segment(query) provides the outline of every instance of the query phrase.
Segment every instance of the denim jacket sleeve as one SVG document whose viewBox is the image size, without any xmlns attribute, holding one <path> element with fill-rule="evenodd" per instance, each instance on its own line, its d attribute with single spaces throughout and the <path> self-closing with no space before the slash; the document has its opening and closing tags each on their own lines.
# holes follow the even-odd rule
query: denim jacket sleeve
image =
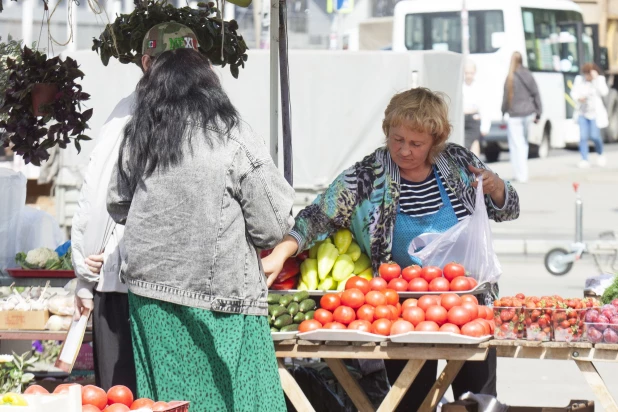
<svg viewBox="0 0 618 412">
<path fill-rule="evenodd" d="M 237 173 L 238 179 L 236 195 L 241 207 L 245 222 L 247 233 L 255 247 L 262 249 L 269 249 L 279 244 L 288 233 L 294 223 L 292 212 L 294 200 L 294 190 L 287 182 L 270 157 L 263 142 L 251 135 L 249 143 L 239 139 L 235 139 L 240 146 L 233 161 L 233 167 Z"/>
</svg>

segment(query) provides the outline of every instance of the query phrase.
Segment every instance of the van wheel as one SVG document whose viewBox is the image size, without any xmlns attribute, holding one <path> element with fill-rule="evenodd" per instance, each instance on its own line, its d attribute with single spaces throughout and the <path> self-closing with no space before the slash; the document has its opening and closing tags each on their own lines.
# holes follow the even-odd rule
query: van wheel
<svg viewBox="0 0 618 412">
<path fill-rule="evenodd" d="M 540 145 L 530 144 L 529 147 L 529 158 L 545 158 L 548 156 L 550 148 L 549 136 L 548 136 L 547 132 L 544 132 L 542 140 Z"/>
<path fill-rule="evenodd" d="M 490 144 L 488 145 L 487 145 L 484 151 L 485 157 L 487 162 L 490 163 L 496 162 L 499 160 L 500 152 L 500 148 L 498 145 Z"/>
</svg>

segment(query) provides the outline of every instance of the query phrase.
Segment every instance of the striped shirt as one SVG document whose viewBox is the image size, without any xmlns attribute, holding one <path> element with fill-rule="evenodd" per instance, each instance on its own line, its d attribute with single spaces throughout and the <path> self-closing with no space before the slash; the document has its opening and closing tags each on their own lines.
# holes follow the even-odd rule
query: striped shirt
<svg viewBox="0 0 618 412">
<path fill-rule="evenodd" d="M 428 178 L 423 181 L 418 183 L 409 181 L 401 177 L 400 211 L 410 216 L 417 217 L 427 216 L 437 213 L 443 204 L 435 174 L 433 172 Z M 448 187 L 439 169 L 437 173 L 447 193 L 452 206 L 459 221 L 470 214 L 468 212 L 460 201 Z"/>
</svg>

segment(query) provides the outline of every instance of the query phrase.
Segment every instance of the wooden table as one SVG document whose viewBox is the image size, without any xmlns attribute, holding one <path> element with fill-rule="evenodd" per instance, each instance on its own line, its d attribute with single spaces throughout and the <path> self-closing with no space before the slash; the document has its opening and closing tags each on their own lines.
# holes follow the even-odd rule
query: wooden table
<svg viewBox="0 0 618 412">
<path fill-rule="evenodd" d="M 407 359 L 408 363 L 378 409 L 378 412 L 392 411 L 396 408 L 427 360 L 446 360 L 447 364 L 430 391 L 420 409 L 421 412 L 433 411 L 461 369 L 465 361 L 481 361 L 485 359 L 489 348 L 495 347 L 498 357 L 526 359 L 574 360 L 606 412 L 618 412 L 618 406 L 598 372 L 593 362 L 618 362 L 618 345 L 582 343 L 507 341 L 492 340 L 476 345 L 412 344 L 398 344 L 390 342 L 375 343 L 325 342 L 311 342 L 299 340 L 275 341 L 275 349 L 279 364 L 279 371 L 284 391 L 292 403 L 298 411 L 315 411 L 292 376 L 283 365 L 283 358 L 323 358 L 358 410 L 363 412 L 375 410 L 365 393 L 343 363 L 341 359 Z"/>
<path fill-rule="evenodd" d="M 38 340 L 50 340 L 63 341 L 66 337 L 68 331 L 58 331 L 60 332 L 41 330 L 0 330 L 0 341 L 5 340 L 27 340 L 31 341 Z M 92 341 L 92 332 L 86 332 L 83 341 L 88 342 Z"/>
</svg>

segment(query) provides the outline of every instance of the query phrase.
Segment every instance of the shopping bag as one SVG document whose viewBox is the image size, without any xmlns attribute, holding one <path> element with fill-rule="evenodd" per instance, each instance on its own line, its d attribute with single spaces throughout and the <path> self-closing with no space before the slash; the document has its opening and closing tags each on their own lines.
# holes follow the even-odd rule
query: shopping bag
<svg viewBox="0 0 618 412">
<path fill-rule="evenodd" d="M 494 251 L 491 231 L 483 194 L 482 181 L 479 180 L 476 195 L 475 208 L 473 213 L 445 232 L 436 234 L 424 234 L 411 241 L 408 252 L 412 256 L 418 258 L 424 266 L 435 266 L 442 267 L 451 262 L 456 262 L 464 265 L 466 271 L 480 283 L 487 282 L 496 283 L 502 272 L 497 256 Z"/>
</svg>

